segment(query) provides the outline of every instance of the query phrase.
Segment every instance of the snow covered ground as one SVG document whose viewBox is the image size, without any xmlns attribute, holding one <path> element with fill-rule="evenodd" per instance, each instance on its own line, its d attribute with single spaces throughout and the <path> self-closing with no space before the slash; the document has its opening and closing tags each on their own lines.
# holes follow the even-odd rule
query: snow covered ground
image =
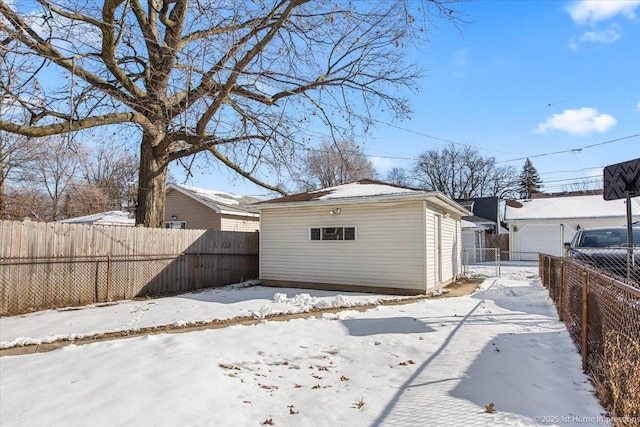
<svg viewBox="0 0 640 427">
<path fill-rule="evenodd" d="M 384 300 L 404 299 L 396 296 L 353 293 L 340 295 L 335 292 L 293 289 L 283 289 L 255 286 L 257 282 L 245 283 L 164 298 L 122 301 L 117 303 L 99 304 L 55 310 L 48 310 L 17 316 L 0 318 L 0 349 L 96 336 L 107 333 L 130 331 L 134 332 L 142 329 L 169 325 L 179 327 L 242 317 L 262 319 L 270 315 L 308 312 L 314 308 L 355 307 L 376 304 Z"/>
<path fill-rule="evenodd" d="M 309 318 L 275 321 L 174 334 L 157 334 L 65 347 L 52 352 L 0 357 L 0 424 L 4 426 L 112 426 L 116 425 L 193 426 L 432 426 L 471 425 L 475 426 L 608 425 L 590 384 L 581 370 L 581 360 L 537 276 L 537 267 L 502 267 L 502 277 L 488 277 L 476 293 L 462 297 L 421 300 L 410 304 L 381 306 L 362 312 L 350 309 Z M 0 319 L 0 339 L 5 347 L 28 343 L 150 326 L 241 316 L 263 317 L 269 313 L 302 311 L 314 306 L 359 305 L 382 299 L 381 295 L 347 294 L 239 286 L 176 297 L 143 301 L 131 301 L 109 306 L 65 311 L 48 311 Z M 485 413 L 486 406 L 493 403 L 494 413 Z"/>
</svg>

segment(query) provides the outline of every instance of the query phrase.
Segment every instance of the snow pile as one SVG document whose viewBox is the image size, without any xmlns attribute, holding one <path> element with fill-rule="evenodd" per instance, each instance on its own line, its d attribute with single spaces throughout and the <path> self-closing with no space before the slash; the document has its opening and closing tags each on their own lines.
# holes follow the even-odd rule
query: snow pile
<svg viewBox="0 0 640 427">
<path fill-rule="evenodd" d="M 430 296 L 440 296 L 449 292 L 449 290 L 443 288 L 439 288 L 429 293 Z"/>
<path fill-rule="evenodd" d="M 333 296 L 321 297 L 312 296 L 308 293 L 296 294 L 289 298 L 287 294 L 279 292 L 274 295 L 273 300 L 274 306 L 263 306 L 250 314 L 257 319 L 264 319 L 268 316 L 276 314 L 294 314 L 310 312 L 314 309 L 324 309 L 372 305 L 380 303 L 380 299 L 376 297 L 363 300 L 353 300 L 348 298 L 341 294 Z"/>
</svg>

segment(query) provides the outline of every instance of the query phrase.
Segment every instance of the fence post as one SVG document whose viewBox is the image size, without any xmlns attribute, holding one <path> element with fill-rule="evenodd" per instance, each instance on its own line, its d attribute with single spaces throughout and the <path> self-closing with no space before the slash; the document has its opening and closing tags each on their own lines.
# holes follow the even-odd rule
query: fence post
<svg viewBox="0 0 640 427">
<path fill-rule="evenodd" d="M 586 271 L 582 273 L 582 283 L 583 287 L 582 294 L 582 357 L 582 363 L 583 371 L 587 372 L 587 357 L 588 353 L 587 344 L 588 318 L 588 283 L 589 275 Z"/>
<path fill-rule="evenodd" d="M 201 281 L 201 273 L 202 264 L 201 259 L 201 255 L 198 251 L 196 259 L 196 289 L 200 289 Z"/>
<path fill-rule="evenodd" d="M 550 291 L 552 288 L 552 259 L 549 255 L 549 257 L 547 257 L 548 261 L 547 272 L 547 280 L 548 284 L 547 287 Z"/>
<path fill-rule="evenodd" d="M 560 278 L 558 304 L 559 321 L 563 321 L 563 292 L 565 281 L 565 262 L 561 260 L 560 273 Z"/>
<path fill-rule="evenodd" d="M 109 298 L 111 282 L 112 268 L 111 255 L 107 255 L 107 263 L 106 284 L 106 291 L 105 302 L 109 302 L 110 298 Z"/>
<path fill-rule="evenodd" d="M 467 248 L 463 248 L 462 255 L 462 264 L 463 276 L 467 277 L 467 265 L 466 267 L 467 259 Z"/>
</svg>

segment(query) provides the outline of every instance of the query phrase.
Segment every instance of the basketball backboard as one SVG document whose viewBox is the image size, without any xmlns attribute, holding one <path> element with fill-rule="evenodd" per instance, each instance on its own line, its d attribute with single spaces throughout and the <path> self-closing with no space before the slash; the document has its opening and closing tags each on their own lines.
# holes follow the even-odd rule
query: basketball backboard
<svg viewBox="0 0 640 427">
<path fill-rule="evenodd" d="M 605 167 L 603 172 L 604 182 L 604 187 L 603 198 L 606 200 L 613 200 L 627 198 L 627 190 L 630 197 L 640 196 L 640 158 L 636 159 L 616 164 Z"/>
</svg>

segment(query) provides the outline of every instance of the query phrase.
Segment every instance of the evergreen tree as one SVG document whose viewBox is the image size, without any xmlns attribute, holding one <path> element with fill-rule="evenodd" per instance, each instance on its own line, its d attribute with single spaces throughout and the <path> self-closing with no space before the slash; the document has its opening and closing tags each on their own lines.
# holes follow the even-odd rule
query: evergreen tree
<svg viewBox="0 0 640 427">
<path fill-rule="evenodd" d="M 518 190 L 521 198 L 530 198 L 532 194 L 539 193 L 543 186 L 542 181 L 536 169 L 533 165 L 531 161 L 527 158 L 524 165 L 518 181 Z"/>
</svg>

